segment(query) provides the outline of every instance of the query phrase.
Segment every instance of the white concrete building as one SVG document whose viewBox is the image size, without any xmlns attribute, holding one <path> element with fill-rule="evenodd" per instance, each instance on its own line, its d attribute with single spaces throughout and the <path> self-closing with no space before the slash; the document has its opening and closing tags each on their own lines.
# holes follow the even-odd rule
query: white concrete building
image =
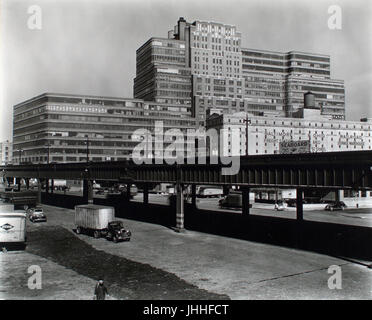
<svg viewBox="0 0 372 320">
<path fill-rule="evenodd" d="M 309 146 L 305 152 L 328 152 L 347 151 L 372 150 L 372 120 L 367 119 L 363 119 L 359 122 L 355 121 L 331 120 L 312 109 L 310 113 L 304 112 L 304 118 L 276 118 L 261 116 L 252 116 L 244 112 L 240 112 L 232 114 L 213 114 L 207 120 L 207 129 L 214 128 L 220 134 L 224 134 L 226 139 L 221 143 L 218 151 L 221 155 L 228 156 L 246 155 L 246 131 L 248 127 L 248 154 L 251 155 L 284 153 L 283 142 L 289 142 L 289 144 L 300 144 Z M 235 138 L 232 139 L 234 130 L 238 130 L 239 142 L 238 144 Z M 294 149 L 291 153 L 296 152 Z"/>
<path fill-rule="evenodd" d="M 7 140 L 6 141 L 0 142 L 0 155 L 1 165 L 6 165 L 12 163 L 12 142 L 11 142 Z"/>
</svg>

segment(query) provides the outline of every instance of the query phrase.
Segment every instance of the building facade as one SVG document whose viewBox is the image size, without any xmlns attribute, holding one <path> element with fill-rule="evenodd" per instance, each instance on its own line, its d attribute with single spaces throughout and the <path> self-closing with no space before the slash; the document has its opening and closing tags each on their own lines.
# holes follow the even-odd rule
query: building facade
<svg viewBox="0 0 372 320">
<path fill-rule="evenodd" d="M 221 143 L 218 150 L 214 150 L 214 152 L 225 156 L 247 155 L 247 128 L 248 130 L 248 155 L 273 154 L 283 153 L 282 149 L 285 143 L 290 144 L 294 142 L 298 145 L 308 146 L 307 152 L 326 152 L 349 151 L 372 150 L 372 120 L 363 119 L 359 122 L 354 121 L 334 120 L 330 121 L 330 115 L 316 115 L 312 114 L 303 119 L 299 118 L 253 116 L 245 112 L 240 112 L 233 114 L 214 114 L 209 117 L 207 121 L 207 129 L 215 129 L 220 137 Z M 233 136 L 240 138 L 233 142 Z M 224 140 L 220 136 L 224 135 Z"/>
<path fill-rule="evenodd" d="M 7 140 L 6 141 L 0 142 L 0 153 L 1 165 L 13 164 L 12 163 L 13 147 L 12 142 L 11 142 Z"/>
<path fill-rule="evenodd" d="M 13 129 L 13 158 L 15 164 L 28 162 L 37 163 L 60 162 L 111 161 L 131 159 L 133 150 L 141 142 L 140 138 L 145 139 L 146 148 L 144 156 L 150 158 L 157 157 L 156 152 L 163 152 L 168 143 L 155 146 L 155 142 L 150 138 L 155 134 L 156 123 L 161 123 L 162 128 L 165 132 L 172 129 L 184 133 L 188 128 L 196 126 L 193 118 L 183 116 L 177 111 L 169 110 L 169 105 L 156 102 L 150 102 L 136 99 L 45 93 L 14 106 Z M 138 129 L 147 131 L 146 135 L 134 133 Z"/>
<path fill-rule="evenodd" d="M 187 22 L 184 18 L 180 18 L 173 30 L 169 31 L 167 39 L 149 39 L 137 52 L 137 75 L 135 81 L 134 98 L 165 99 L 162 93 L 150 88 L 158 88 L 166 84 L 162 83 L 162 72 L 153 70 L 160 65 L 174 75 L 179 74 L 182 69 L 186 77 L 186 70 L 190 73 L 189 77 L 191 86 L 190 94 L 191 108 L 192 115 L 198 120 L 198 124 L 204 126 L 208 109 L 213 108 L 219 108 L 225 113 L 248 112 L 258 115 L 268 115 L 282 117 L 301 117 L 302 95 L 309 90 L 315 94 L 318 109 L 331 115 L 333 119 L 345 119 L 345 93 L 343 80 L 330 79 L 330 57 L 325 55 L 292 51 L 287 53 L 243 48 L 241 41 L 241 33 L 237 30 L 236 26 L 212 22 L 201 21 Z M 162 42 L 163 46 L 183 48 L 172 54 L 178 64 L 175 70 L 175 61 L 170 67 L 169 60 L 172 49 L 162 50 L 163 57 L 157 56 L 160 49 L 153 42 Z M 179 88 L 174 83 L 173 88 Z"/>
<path fill-rule="evenodd" d="M 152 38 L 137 50 L 136 73 L 136 77 L 134 80 L 134 98 L 167 104 L 170 111 L 175 111 L 182 115 L 191 116 L 191 72 L 190 68 L 186 66 L 185 49 L 186 46 L 184 41 L 179 41 L 170 39 Z"/>
</svg>

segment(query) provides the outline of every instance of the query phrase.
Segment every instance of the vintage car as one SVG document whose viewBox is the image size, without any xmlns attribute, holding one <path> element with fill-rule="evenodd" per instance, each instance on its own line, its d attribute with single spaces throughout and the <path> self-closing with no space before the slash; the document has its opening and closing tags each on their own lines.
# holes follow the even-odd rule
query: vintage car
<svg viewBox="0 0 372 320">
<path fill-rule="evenodd" d="M 343 201 L 337 201 L 326 205 L 325 208 L 325 210 L 329 211 L 342 210 L 343 210 L 348 207 L 346 205 Z"/>
<path fill-rule="evenodd" d="M 47 220 L 47 218 L 43 211 L 44 210 L 40 207 L 38 207 L 34 208 L 28 209 L 28 217 L 30 221 L 34 223 L 35 222 L 46 222 Z"/>
<path fill-rule="evenodd" d="M 116 243 L 119 241 L 130 241 L 131 233 L 129 230 L 125 229 L 122 221 L 112 221 L 108 223 L 107 230 L 106 239 L 111 240 Z"/>
</svg>

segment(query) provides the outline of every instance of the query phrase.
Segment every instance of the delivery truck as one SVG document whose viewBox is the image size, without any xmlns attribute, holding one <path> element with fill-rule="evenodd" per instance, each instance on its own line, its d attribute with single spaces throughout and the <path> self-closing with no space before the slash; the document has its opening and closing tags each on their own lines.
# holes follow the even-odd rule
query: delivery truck
<svg viewBox="0 0 372 320">
<path fill-rule="evenodd" d="M 0 246 L 3 248 L 7 248 L 11 246 L 17 245 L 26 246 L 26 213 L 22 210 L 15 210 L 11 208 L 4 208 L 7 206 L 0 206 Z"/>
<path fill-rule="evenodd" d="M 75 206 L 75 217 L 76 233 L 79 234 L 83 233 L 88 234 L 92 234 L 95 238 L 99 238 L 104 237 L 109 240 L 116 242 L 121 241 L 119 240 L 129 241 L 131 236 L 131 232 L 125 229 L 122 222 L 115 220 L 115 210 L 113 207 L 96 205 L 92 204 L 85 205 L 81 205 Z"/>
<path fill-rule="evenodd" d="M 206 186 L 199 186 L 197 190 L 197 197 L 203 198 L 214 197 L 219 197 L 223 196 L 223 189 L 222 187 Z"/>
</svg>

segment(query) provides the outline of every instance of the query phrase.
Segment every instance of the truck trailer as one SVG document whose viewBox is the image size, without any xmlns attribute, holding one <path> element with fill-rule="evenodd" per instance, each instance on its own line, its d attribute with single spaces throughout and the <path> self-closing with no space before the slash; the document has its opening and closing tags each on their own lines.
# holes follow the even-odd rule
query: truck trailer
<svg viewBox="0 0 372 320">
<path fill-rule="evenodd" d="M 15 210 L 6 206 L 0 206 L 0 243 L 2 248 L 8 248 L 15 245 L 20 245 L 24 247 L 26 244 L 26 213 L 21 210 Z"/>
<path fill-rule="evenodd" d="M 96 205 L 92 204 L 85 205 L 81 205 L 75 206 L 75 217 L 76 233 L 79 234 L 83 233 L 88 234 L 93 234 L 94 238 L 99 238 L 104 237 L 109 240 L 113 240 L 114 242 L 118 242 L 120 240 L 124 240 L 129 241 L 131 236 L 131 232 L 125 229 L 122 222 L 115 220 L 115 210 L 113 207 Z"/>
</svg>

